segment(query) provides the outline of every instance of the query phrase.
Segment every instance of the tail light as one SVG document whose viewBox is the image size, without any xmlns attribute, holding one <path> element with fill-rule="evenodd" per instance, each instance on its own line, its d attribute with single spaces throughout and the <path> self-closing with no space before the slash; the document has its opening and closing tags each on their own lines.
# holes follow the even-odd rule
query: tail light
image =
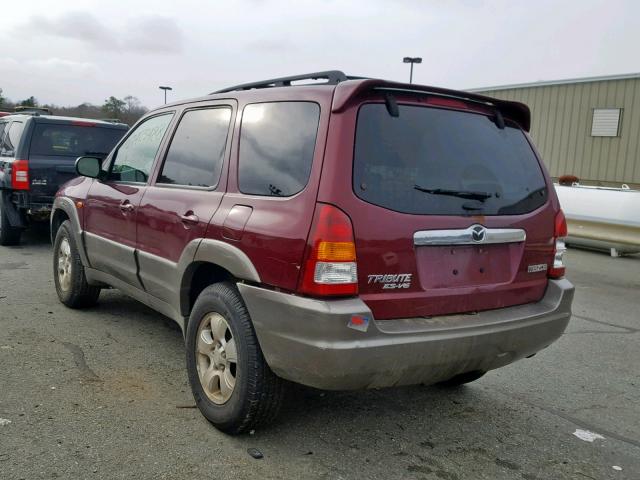
<svg viewBox="0 0 640 480">
<path fill-rule="evenodd" d="M 564 276 L 566 268 L 563 260 L 563 256 L 566 251 L 566 248 L 564 240 L 568 233 L 567 223 L 563 212 L 561 210 L 556 214 L 555 221 L 554 235 L 555 243 L 553 264 L 547 275 L 551 278 L 560 278 Z"/>
<path fill-rule="evenodd" d="M 303 293 L 318 296 L 349 296 L 358 294 L 356 254 L 352 224 L 348 216 L 336 207 L 331 205 L 318 203 L 316 207 L 306 250 L 301 281 L 299 290 Z"/>
<path fill-rule="evenodd" d="M 12 189 L 17 190 L 29 190 L 29 175 L 28 160 L 16 160 L 12 163 L 11 178 L 11 183 Z"/>
</svg>

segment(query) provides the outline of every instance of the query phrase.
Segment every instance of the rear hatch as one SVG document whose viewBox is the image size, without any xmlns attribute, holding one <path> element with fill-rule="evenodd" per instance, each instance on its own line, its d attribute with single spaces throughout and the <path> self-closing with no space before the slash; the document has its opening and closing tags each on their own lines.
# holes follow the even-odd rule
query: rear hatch
<svg viewBox="0 0 640 480">
<path fill-rule="evenodd" d="M 486 310 L 537 301 L 543 296 L 547 283 L 547 269 L 552 265 L 555 205 L 550 200 L 550 185 L 525 133 L 513 122 L 485 106 L 468 105 L 462 101 L 426 96 L 402 99 L 386 103 L 379 97 L 352 107 L 336 117 L 337 151 L 353 151 L 353 175 L 333 174 L 334 185 L 324 190 L 328 196 L 319 200 L 334 203 L 349 215 L 353 224 L 356 245 L 359 293 L 377 319 L 420 317 Z"/>
<path fill-rule="evenodd" d="M 128 129 L 125 125 L 87 121 L 51 120 L 40 118 L 34 125 L 29 148 L 29 171 L 31 198 L 32 202 L 50 203 L 54 195 L 61 185 L 77 175 L 75 171 L 75 162 L 78 157 L 86 155 L 102 158 L 106 156 Z"/>
</svg>

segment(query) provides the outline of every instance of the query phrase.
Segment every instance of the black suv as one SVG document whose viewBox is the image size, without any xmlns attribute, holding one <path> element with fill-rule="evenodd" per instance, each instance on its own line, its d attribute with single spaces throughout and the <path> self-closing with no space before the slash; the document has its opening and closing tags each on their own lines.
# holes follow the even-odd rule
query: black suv
<svg viewBox="0 0 640 480">
<path fill-rule="evenodd" d="M 48 220 L 55 194 L 62 184 L 76 175 L 74 166 L 76 158 L 83 155 L 106 156 L 128 129 L 128 125 L 94 120 L 34 114 L 16 114 L 0 118 L 0 245 L 11 245 L 19 242 L 22 231 L 33 221 Z"/>
</svg>

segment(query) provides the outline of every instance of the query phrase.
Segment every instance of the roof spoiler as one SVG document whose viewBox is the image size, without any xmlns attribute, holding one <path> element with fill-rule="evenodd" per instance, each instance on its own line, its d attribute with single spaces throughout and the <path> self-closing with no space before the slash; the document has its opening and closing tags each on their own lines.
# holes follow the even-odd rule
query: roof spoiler
<svg viewBox="0 0 640 480">
<path fill-rule="evenodd" d="M 497 109 L 503 116 L 516 122 L 524 131 L 529 132 L 531 124 L 531 116 L 529 107 L 523 103 L 503 100 L 468 92 L 413 84 L 400 83 L 374 79 L 366 79 L 362 80 L 347 80 L 337 84 L 333 98 L 332 111 L 336 113 L 344 111 L 350 101 L 363 93 L 373 91 L 379 91 L 383 93 L 395 93 L 409 95 L 431 95 L 454 98 L 484 105 L 484 106 Z"/>
</svg>

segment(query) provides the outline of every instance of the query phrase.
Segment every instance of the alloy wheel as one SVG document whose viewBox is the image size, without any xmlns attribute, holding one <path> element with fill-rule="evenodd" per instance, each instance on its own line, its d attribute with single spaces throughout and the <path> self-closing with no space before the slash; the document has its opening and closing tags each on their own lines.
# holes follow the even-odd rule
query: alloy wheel
<svg viewBox="0 0 640 480">
<path fill-rule="evenodd" d="M 68 291 L 71 284 L 71 272 L 72 266 L 70 245 L 67 238 L 63 238 L 60 243 L 58 250 L 57 271 L 60 288 L 64 291 Z"/>
<path fill-rule="evenodd" d="M 196 350 L 196 362 L 199 379 L 202 387 L 209 399 L 216 404 L 220 405 L 225 403 L 230 399 L 235 387 L 236 379 L 237 357 L 236 343 L 228 324 L 224 317 L 218 313 L 213 312 L 205 315 L 202 319 L 198 330 Z"/>
</svg>

